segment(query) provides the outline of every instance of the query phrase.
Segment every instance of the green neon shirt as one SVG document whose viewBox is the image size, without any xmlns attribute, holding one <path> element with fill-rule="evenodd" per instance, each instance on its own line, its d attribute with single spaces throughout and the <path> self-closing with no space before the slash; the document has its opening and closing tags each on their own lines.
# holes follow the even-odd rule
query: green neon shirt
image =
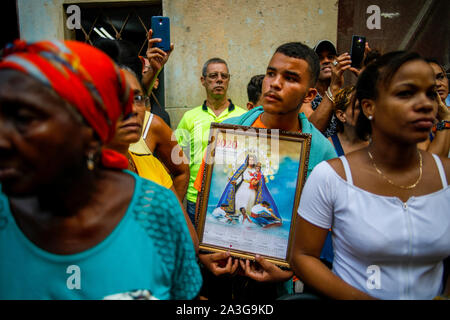
<svg viewBox="0 0 450 320">
<path fill-rule="evenodd" d="M 188 201 L 196 202 L 197 198 L 197 191 L 194 187 L 194 183 L 198 172 L 201 165 L 203 156 L 207 146 L 208 142 L 210 126 L 212 122 L 220 123 L 227 119 L 240 116 L 246 112 L 243 108 L 236 106 L 229 99 L 230 103 L 228 108 L 223 111 L 218 117 L 212 110 L 206 106 L 206 101 L 200 106 L 194 108 L 186 112 L 181 119 L 175 132 L 178 143 L 183 149 L 187 149 L 189 146 L 190 172 L 190 179 L 186 197 Z"/>
</svg>

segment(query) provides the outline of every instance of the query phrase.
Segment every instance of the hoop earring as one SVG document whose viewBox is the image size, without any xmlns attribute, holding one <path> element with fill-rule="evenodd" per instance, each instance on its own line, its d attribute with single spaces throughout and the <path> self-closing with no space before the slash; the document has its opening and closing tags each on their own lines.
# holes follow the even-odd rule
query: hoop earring
<svg viewBox="0 0 450 320">
<path fill-rule="evenodd" d="M 87 165 L 88 170 L 93 171 L 95 166 L 94 157 L 94 153 L 92 152 L 91 151 L 88 155 L 86 163 Z"/>
</svg>

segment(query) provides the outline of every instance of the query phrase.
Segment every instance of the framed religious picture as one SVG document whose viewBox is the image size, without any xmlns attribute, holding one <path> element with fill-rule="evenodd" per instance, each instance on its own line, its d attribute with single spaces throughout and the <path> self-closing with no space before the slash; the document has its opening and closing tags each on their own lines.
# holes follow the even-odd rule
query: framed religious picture
<svg viewBox="0 0 450 320">
<path fill-rule="evenodd" d="M 200 243 L 200 249 L 212 252 L 229 251 L 232 256 L 254 260 L 255 256 L 259 255 L 272 262 L 283 267 L 289 267 L 288 260 L 301 192 L 306 178 L 311 140 L 311 136 L 307 134 L 216 123 L 212 123 L 203 172 L 202 185 L 198 200 L 196 225 Z"/>
</svg>

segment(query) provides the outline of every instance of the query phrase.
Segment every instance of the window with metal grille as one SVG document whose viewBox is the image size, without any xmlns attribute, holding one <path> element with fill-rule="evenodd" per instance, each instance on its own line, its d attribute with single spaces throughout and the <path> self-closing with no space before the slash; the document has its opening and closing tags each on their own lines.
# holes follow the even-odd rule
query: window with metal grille
<svg viewBox="0 0 450 320">
<path fill-rule="evenodd" d="M 16 0 L 7 0 L 2 2 L 2 8 L 0 12 L 0 28 L 1 32 L 0 39 L 0 52 L 5 45 L 19 38 L 19 31 L 17 13 Z"/>
<path fill-rule="evenodd" d="M 85 42 L 92 45 L 97 39 L 104 38 L 122 40 L 126 40 L 134 43 L 138 50 L 138 55 L 145 56 L 148 44 L 147 38 L 147 34 L 151 26 L 151 17 L 162 15 L 162 1 L 155 3 L 155 1 L 147 2 L 143 1 L 138 3 L 134 2 L 127 2 L 95 3 L 85 3 L 75 4 L 81 8 L 81 28 L 74 31 L 76 40 Z M 153 91 L 152 103 L 158 103 L 164 110 L 164 72 L 162 71 L 159 76 L 159 85 L 158 89 Z M 65 12 L 69 5 L 64 5 Z"/>
</svg>

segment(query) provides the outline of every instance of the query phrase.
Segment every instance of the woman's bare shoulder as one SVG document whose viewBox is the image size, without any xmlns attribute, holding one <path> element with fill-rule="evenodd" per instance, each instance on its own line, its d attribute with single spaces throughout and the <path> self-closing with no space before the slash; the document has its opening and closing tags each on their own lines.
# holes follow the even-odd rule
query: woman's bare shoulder
<svg viewBox="0 0 450 320">
<path fill-rule="evenodd" d="M 151 129 L 155 128 L 154 129 L 159 131 L 160 130 L 172 131 L 171 129 L 165 122 L 162 118 L 157 115 L 153 114 L 153 117 Z"/>
<path fill-rule="evenodd" d="M 345 157 L 347 160 L 349 164 L 350 168 L 352 172 L 359 167 L 357 164 L 361 162 L 362 156 L 363 151 L 359 150 L 357 150 L 352 152 L 345 155 Z M 347 180 L 346 178 L 345 169 L 342 160 L 339 158 L 334 158 L 327 161 L 329 164 L 334 170 L 342 179 Z"/>
<path fill-rule="evenodd" d="M 443 164 L 445 170 L 450 169 L 450 158 L 446 157 L 440 157 L 441 160 Z"/>
<path fill-rule="evenodd" d="M 163 119 L 156 115 L 154 115 L 153 118 L 152 123 L 150 127 L 150 131 L 152 132 L 152 139 L 155 139 L 155 141 L 157 145 L 162 144 L 169 144 L 173 143 L 172 135 L 173 133 L 172 129 L 165 123 Z"/>
</svg>

